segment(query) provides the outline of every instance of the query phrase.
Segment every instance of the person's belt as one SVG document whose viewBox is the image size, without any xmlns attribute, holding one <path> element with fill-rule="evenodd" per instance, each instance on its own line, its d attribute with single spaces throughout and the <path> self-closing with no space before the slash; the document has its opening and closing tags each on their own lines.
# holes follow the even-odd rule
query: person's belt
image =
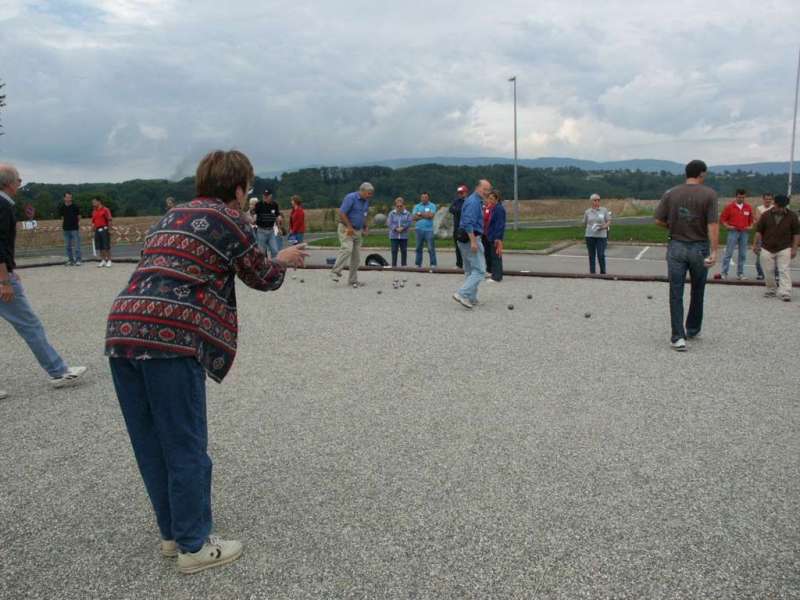
<svg viewBox="0 0 800 600">
<path fill-rule="evenodd" d="M 100 227 L 96 229 L 97 232 L 104 231 L 109 228 L 107 227 L 109 226 L 104 226 L 106 227 Z"/>
</svg>

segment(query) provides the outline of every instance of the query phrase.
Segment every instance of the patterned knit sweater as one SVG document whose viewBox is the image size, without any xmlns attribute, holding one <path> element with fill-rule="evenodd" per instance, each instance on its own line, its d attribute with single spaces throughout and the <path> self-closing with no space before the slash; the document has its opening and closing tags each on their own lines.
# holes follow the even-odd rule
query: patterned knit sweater
<svg viewBox="0 0 800 600">
<path fill-rule="evenodd" d="M 238 328 L 234 276 L 238 276 L 249 287 L 264 291 L 276 290 L 283 283 L 285 268 L 269 260 L 256 244 L 252 227 L 241 211 L 228 207 L 218 199 L 199 198 L 171 209 L 148 233 L 141 260 L 126 287 L 114 301 L 107 321 L 106 356 L 139 359 L 195 356 L 213 380 L 220 382 L 231 368 L 236 353 Z"/>
</svg>

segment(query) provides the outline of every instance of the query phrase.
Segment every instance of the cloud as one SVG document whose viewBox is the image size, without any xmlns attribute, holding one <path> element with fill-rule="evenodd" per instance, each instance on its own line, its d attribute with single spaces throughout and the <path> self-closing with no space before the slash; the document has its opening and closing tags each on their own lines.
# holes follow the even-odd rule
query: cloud
<svg viewBox="0 0 800 600">
<path fill-rule="evenodd" d="M 518 75 L 520 156 L 564 155 L 593 159 L 658 158 L 680 160 L 700 154 L 711 163 L 785 159 L 790 135 L 795 49 L 774 43 L 792 37 L 800 10 L 792 0 L 774 0 L 754 21 L 750 3 L 738 0 L 706 2 L 700 12 L 689 0 L 677 0 L 666 10 L 661 3 L 614 0 L 602 3 L 500 0 L 490 9 L 474 0 L 394 3 L 387 6 L 363 0 L 322 3 L 309 0 L 217 3 L 210 0 L 5 0 L 0 8 L 4 42 L 0 47 L 0 76 L 7 84 L 8 106 L 1 115 L 6 135 L 0 137 L 0 157 L 24 166 L 29 180 L 105 180 L 191 175 L 198 159 L 213 147 L 238 147 L 249 154 L 260 171 L 314 164 L 341 164 L 399 157 L 442 155 L 510 155 L 514 150 L 510 75 Z"/>
</svg>

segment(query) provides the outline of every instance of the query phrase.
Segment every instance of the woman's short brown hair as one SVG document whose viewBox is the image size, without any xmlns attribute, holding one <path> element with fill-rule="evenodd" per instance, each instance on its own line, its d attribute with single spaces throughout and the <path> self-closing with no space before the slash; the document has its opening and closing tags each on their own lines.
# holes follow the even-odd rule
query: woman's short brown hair
<svg viewBox="0 0 800 600">
<path fill-rule="evenodd" d="M 300 196 L 298 195 L 292 195 L 290 199 L 290 202 L 295 203 L 298 205 L 302 205 L 302 200 Z"/>
<path fill-rule="evenodd" d="M 196 189 L 198 196 L 215 197 L 227 202 L 236 199 L 236 188 L 240 186 L 246 194 L 254 178 L 254 169 L 248 157 L 240 151 L 234 150 L 227 151 L 215 150 L 206 155 L 199 163 L 196 173 Z"/>
</svg>

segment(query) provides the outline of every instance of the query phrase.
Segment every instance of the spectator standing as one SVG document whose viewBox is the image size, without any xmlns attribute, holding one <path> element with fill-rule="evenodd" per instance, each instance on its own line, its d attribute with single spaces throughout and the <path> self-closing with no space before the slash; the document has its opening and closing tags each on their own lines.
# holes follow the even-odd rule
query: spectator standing
<svg viewBox="0 0 800 600">
<path fill-rule="evenodd" d="M 400 253 L 401 266 L 407 266 L 407 251 L 409 231 L 412 223 L 412 216 L 405 207 L 404 198 L 399 197 L 395 199 L 395 208 L 388 214 L 387 223 L 391 247 L 391 261 L 392 267 L 396 267 L 397 263 L 398 249 Z"/>
<path fill-rule="evenodd" d="M 374 186 L 368 182 L 364 182 L 360 186 L 358 191 L 352 192 L 345 196 L 339 210 L 340 222 L 338 226 L 338 234 L 341 247 L 335 264 L 330 273 L 331 279 L 335 282 L 339 281 L 345 264 L 349 263 L 349 271 L 348 284 L 355 288 L 359 287 L 358 276 L 358 269 L 362 236 L 367 234 L 368 229 L 367 220 L 370 200 L 374 194 Z"/>
<path fill-rule="evenodd" d="M 165 199 L 165 212 L 167 212 L 170 210 L 175 207 L 176 203 L 175 198 L 171 196 L 170 196 Z"/>
<path fill-rule="evenodd" d="M 278 204 L 273 200 L 272 190 L 266 188 L 263 193 L 261 202 L 256 204 L 254 211 L 257 228 L 257 241 L 260 248 L 272 258 L 276 257 L 279 250 L 279 236 L 276 230 L 276 224 L 281 214 Z"/>
<path fill-rule="evenodd" d="M 448 209 L 453 217 L 453 237 L 456 256 L 456 268 L 463 268 L 463 262 L 456 234 L 459 227 L 462 208 L 469 191 L 467 186 L 462 184 L 457 189 L 455 198 Z"/>
<path fill-rule="evenodd" d="M 738 245 L 737 279 L 744 279 L 744 267 L 746 260 L 748 245 L 748 231 L 753 227 L 754 219 L 752 207 L 746 201 L 747 192 L 743 189 L 737 189 L 735 200 L 731 202 L 724 208 L 720 217 L 720 221 L 727 230 L 727 242 L 722 264 L 721 275 L 723 279 L 727 279 L 730 263 L 734 250 Z"/>
<path fill-rule="evenodd" d="M 608 232 L 611 220 L 609 211 L 605 208 L 600 206 L 602 200 L 598 194 L 590 195 L 591 207 L 585 211 L 583 221 L 585 229 L 585 238 L 589 260 L 590 274 L 596 274 L 596 259 L 599 264 L 601 274 L 606 274 L 606 253 Z"/>
<path fill-rule="evenodd" d="M 774 205 L 762 215 L 758 222 L 752 250 L 758 255 L 763 254 L 765 258 L 766 268 L 766 297 L 775 297 L 776 293 L 783 301 L 791 301 L 792 284 L 789 266 L 791 260 L 796 257 L 798 245 L 800 241 L 800 225 L 797 214 L 787 208 L 791 200 L 786 195 L 780 195 L 774 198 Z M 776 271 L 778 280 L 776 284 Z"/>
<path fill-rule="evenodd" d="M 62 203 L 59 208 L 59 214 L 62 218 L 62 226 L 65 243 L 66 261 L 66 266 L 82 266 L 82 261 L 80 231 L 80 212 L 79 208 L 73 201 L 73 197 L 71 192 L 66 192 Z"/>
<path fill-rule="evenodd" d="M 486 270 L 485 256 L 482 242 L 483 228 L 483 222 L 482 205 L 492 188 L 489 180 L 481 180 L 473 192 L 464 203 L 458 230 L 458 239 L 463 261 L 465 277 L 464 284 L 453 296 L 454 300 L 466 308 L 471 309 L 478 303 L 478 287 L 484 278 Z"/>
<path fill-rule="evenodd" d="M 100 253 L 101 259 L 97 267 L 112 267 L 110 255 L 111 239 L 110 231 L 112 223 L 112 212 L 106 207 L 98 196 L 92 199 L 93 211 L 91 216 L 94 235 L 95 250 Z"/>
<path fill-rule="evenodd" d="M 671 347 L 677 351 L 687 351 L 686 338 L 694 338 L 700 334 L 703 317 L 704 293 L 708 270 L 716 261 L 719 231 L 717 193 L 704 184 L 707 167 L 703 161 L 694 160 L 685 165 L 686 182 L 665 192 L 655 211 L 656 224 L 668 229 L 670 239 L 667 252 L 669 287 L 669 300 L 671 324 Z M 691 286 L 690 308 L 684 325 L 684 290 L 687 270 L 690 276 Z"/>
<path fill-rule="evenodd" d="M 16 168 L 9 164 L 0 164 L 0 316 L 10 324 L 24 340 L 41 366 L 48 373 L 50 384 L 55 388 L 68 387 L 77 384 L 86 371 L 86 367 L 68 367 L 60 355 L 49 343 L 43 325 L 31 307 L 19 277 L 15 272 L 15 247 L 16 235 L 15 198 L 22 181 Z M 0 396 L 4 397 L 5 391 Z"/>
<path fill-rule="evenodd" d="M 305 255 L 302 244 L 285 250 L 271 262 L 259 248 L 249 221 L 242 212 L 254 175 L 250 160 L 239 151 L 214 151 L 201 160 L 196 175 L 197 198 L 170 211 L 147 235 L 141 262 L 112 305 L 107 321 L 106 346 L 113 382 L 136 460 L 153 508 L 161 537 L 160 551 L 164 557 L 177 557 L 177 570 L 187 574 L 230 563 L 242 554 L 242 544 L 212 535 L 211 489 L 213 464 L 207 450 L 206 375 L 220 383 L 231 368 L 236 353 L 238 329 L 234 279 L 238 276 L 247 286 L 264 292 L 278 289 L 283 282 L 287 266 L 302 266 Z"/>
<path fill-rule="evenodd" d="M 762 194 L 762 204 L 756 207 L 755 218 L 756 226 L 762 216 L 774 206 L 774 195 L 768 192 Z M 764 272 L 761 263 L 761 257 L 759 252 L 756 252 L 756 260 L 757 280 L 763 281 L 765 278 Z M 757 246 L 754 242 L 754 250 Z"/>
<path fill-rule="evenodd" d="M 289 236 L 288 241 L 290 245 L 295 245 L 304 241 L 304 235 L 306 231 L 305 216 L 305 212 L 302 205 L 302 199 L 298 194 L 291 196 L 291 208 L 289 220 L 290 225 L 289 230 Z"/>
<path fill-rule="evenodd" d="M 489 209 L 489 219 L 485 221 L 484 236 L 483 240 L 486 260 L 486 270 L 492 275 L 488 281 L 500 282 L 503 278 L 503 264 L 502 259 L 504 234 L 506 226 L 506 213 L 499 190 L 494 189 L 487 195 L 486 204 Z"/>
<path fill-rule="evenodd" d="M 430 194 L 424 191 L 420 196 L 420 202 L 414 206 L 412 213 L 412 217 L 416 224 L 415 228 L 416 240 L 416 254 L 415 263 L 417 267 L 421 267 L 423 260 L 422 247 L 426 244 L 429 255 L 429 266 L 434 268 L 437 264 L 433 224 L 433 220 L 437 209 L 436 205 L 430 201 Z"/>
</svg>

